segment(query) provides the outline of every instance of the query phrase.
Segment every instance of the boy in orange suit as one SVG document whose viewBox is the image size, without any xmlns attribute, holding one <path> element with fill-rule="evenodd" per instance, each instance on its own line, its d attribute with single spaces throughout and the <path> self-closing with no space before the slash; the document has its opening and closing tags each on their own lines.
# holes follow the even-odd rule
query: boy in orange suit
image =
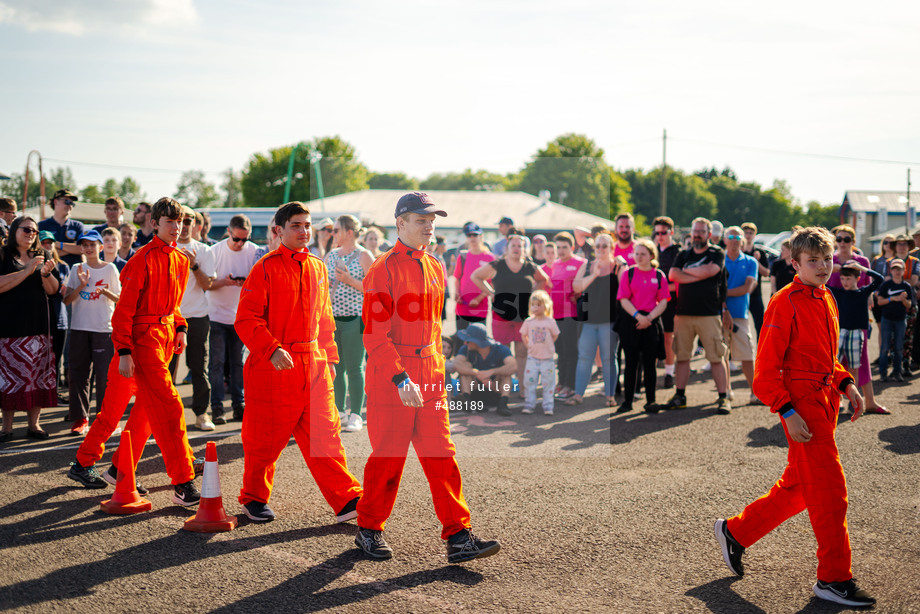
<svg viewBox="0 0 920 614">
<path fill-rule="evenodd" d="M 727 520 L 717 519 L 714 530 L 727 566 L 739 576 L 744 574 L 742 556 L 744 551 L 788 518 L 807 510 L 818 545 L 817 581 L 812 589 L 819 598 L 850 606 L 870 606 L 876 601 L 854 583 L 851 568 L 851 551 L 846 519 L 847 493 L 845 478 L 835 440 L 840 392 L 848 397 L 854 409 L 852 421 L 858 420 L 865 406 L 852 378 L 837 359 L 839 324 L 836 302 L 824 285 L 832 273 L 834 237 L 824 228 L 796 228 L 791 240 L 793 264 L 797 274 L 793 282 L 774 295 L 767 308 L 758 346 L 753 384 L 754 393 L 780 415 L 789 445 L 788 462 L 783 474 L 769 492 L 746 507 L 743 512 Z"/>
<path fill-rule="evenodd" d="M 135 254 L 121 273 L 122 293 L 112 318 L 112 338 L 116 353 L 109 369 L 109 385 L 99 413 L 77 454 L 68 476 L 90 488 L 104 488 L 106 483 L 95 470 L 95 463 L 102 457 L 105 442 L 115 429 L 131 396 L 136 393 L 137 399 L 125 427 L 131 434 L 133 461 L 135 468 L 151 432 L 161 450 L 168 474 L 174 487 L 173 502 L 184 507 L 197 504 L 200 497 L 193 481 L 195 475 L 194 458 L 187 438 L 183 405 L 167 368 L 173 354 L 182 352 L 186 343 L 186 322 L 179 310 L 189 272 L 188 258 L 175 247 L 182 213 L 179 203 L 165 196 L 156 202 L 151 212 L 156 231 L 155 237 Z M 119 450 L 115 451 L 112 468 L 116 467 Z"/>
<path fill-rule="evenodd" d="M 357 517 L 356 506 L 362 493 L 360 482 L 348 471 L 345 453 L 340 436 L 340 420 L 334 402 L 333 382 L 338 355 L 334 339 L 335 327 L 327 284 L 328 275 L 324 262 L 306 250 L 311 234 L 310 210 L 299 201 L 282 205 L 275 214 L 274 223 L 281 237 L 281 245 L 261 258 L 254 266 L 243 285 L 235 323 L 236 332 L 250 351 L 244 371 L 246 408 L 242 428 L 244 459 L 243 485 L 238 499 L 248 517 L 255 522 L 272 521 L 276 514 L 267 506 L 272 490 L 276 462 L 293 434 L 309 469 L 326 500 L 337 514 L 336 521 L 343 522 Z"/>
<path fill-rule="evenodd" d="M 444 358 L 441 352 L 441 311 L 444 299 L 444 272 L 438 260 L 425 252 L 433 237 L 435 215 L 446 216 L 431 200 L 427 194 L 414 192 L 399 198 L 395 215 L 399 240 L 393 248 L 374 262 L 363 281 L 365 296 L 362 317 L 365 325 L 364 342 L 368 357 L 366 384 L 368 432 L 373 451 L 366 464 L 364 478 L 365 493 L 358 505 L 359 532 L 355 542 L 369 557 L 380 560 L 392 558 L 392 550 L 383 538 L 384 525 L 393 509 L 410 442 L 414 446 L 431 490 L 436 513 L 442 525 L 441 538 L 447 540 L 448 562 L 460 562 L 493 555 L 501 549 L 498 541 L 483 541 L 470 531 L 470 513 L 462 492 L 462 482 L 450 433 L 445 388 Z"/>
</svg>

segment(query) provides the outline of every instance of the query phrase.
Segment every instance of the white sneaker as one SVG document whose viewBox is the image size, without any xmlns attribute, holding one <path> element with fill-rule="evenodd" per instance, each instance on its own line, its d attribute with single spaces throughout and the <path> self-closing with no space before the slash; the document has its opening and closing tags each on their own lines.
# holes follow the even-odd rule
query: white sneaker
<svg viewBox="0 0 920 614">
<path fill-rule="evenodd" d="M 729 364 L 730 371 L 735 372 L 740 371 L 741 367 L 740 363 L 734 361 L 730 361 Z"/>
<path fill-rule="evenodd" d="M 524 414 L 532 414 L 534 413 L 534 409 L 526 406 L 522 408 L 521 413 Z"/>
<path fill-rule="evenodd" d="M 750 397 L 748 405 L 755 406 L 761 406 L 764 404 L 760 400 L 756 395 L 752 393 Z"/>
<path fill-rule="evenodd" d="M 360 415 L 352 413 L 348 415 L 347 423 L 343 428 L 344 431 L 349 432 L 357 432 L 363 429 L 363 423 L 362 419 Z"/>
<path fill-rule="evenodd" d="M 711 363 L 707 361 L 702 367 L 699 372 L 710 372 L 712 368 L 712 367 Z"/>
<path fill-rule="evenodd" d="M 212 431 L 216 428 L 210 417 L 206 411 L 205 413 L 196 417 L 195 427 L 199 430 L 204 431 Z"/>
</svg>

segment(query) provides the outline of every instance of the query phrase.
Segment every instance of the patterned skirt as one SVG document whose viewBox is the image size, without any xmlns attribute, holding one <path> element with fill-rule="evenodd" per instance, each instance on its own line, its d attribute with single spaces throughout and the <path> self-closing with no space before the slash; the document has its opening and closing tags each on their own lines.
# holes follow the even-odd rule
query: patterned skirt
<svg viewBox="0 0 920 614">
<path fill-rule="evenodd" d="M 57 393 L 51 339 L 45 335 L 30 336 L 10 338 L 0 338 L 0 409 L 7 411 L 26 411 L 36 407 L 53 407 L 57 405 Z"/>
</svg>

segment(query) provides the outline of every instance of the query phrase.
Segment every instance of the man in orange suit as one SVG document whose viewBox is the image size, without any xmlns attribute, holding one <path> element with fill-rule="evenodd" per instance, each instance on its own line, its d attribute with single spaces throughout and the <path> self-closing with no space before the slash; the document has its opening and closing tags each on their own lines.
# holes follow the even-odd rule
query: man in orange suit
<svg viewBox="0 0 920 614">
<path fill-rule="evenodd" d="M 358 505 L 359 532 L 355 543 L 372 559 L 390 559 L 393 552 L 383 537 L 384 526 L 393 509 L 410 442 L 414 446 L 431 490 L 436 513 L 442 525 L 441 538 L 447 540 L 448 562 L 460 562 L 496 554 L 500 548 L 499 542 L 481 540 L 470 531 L 470 513 L 462 493 L 462 482 L 453 443 L 450 437 L 443 356 L 441 352 L 441 311 L 444 298 L 444 274 L 440 262 L 425 252 L 433 237 L 435 216 L 447 216 L 425 193 L 413 192 L 398 199 L 395 216 L 399 240 L 393 248 L 376 260 L 363 280 L 365 298 L 363 306 L 364 342 L 368 357 L 366 384 L 368 432 L 373 451 L 366 464 L 364 478 L 365 493 Z"/>
<path fill-rule="evenodd" d="M 68 476 L 90 488 L 104 488 L 106 483 L 95 469 L 95 463 L 102 457 L 105 442 L 115 429 L 131 397 L 136 393 L 137 399 L 125 428 L 130 431 L 134 466 L 136 467 L 147 439 L 152 433 L 162 453 L 168 474 L 174 487 L 173 502 L 183 506 L 197 505 L 200 495 L 194 483 L 194 458 L 187 438 L 183 406 L 167 367 L 172 356 L 185 348 L 187 325 L 179 310 L 189 272 L 188 258 L 175 247 L 182 213 L 180 204 L 167 196 L 156 202 L 151 212 L 156 232 L 155 237 L 135 254 L 121 272 L 122 292 L 112 318 L 112 339 L 117 354 L 110 363 L 108 386 L 102 407 L 71 466 Z M 120 450 L 116 450 L 110 472 L 114 472 Z"/>
<path fill-rule="evenodd" d="M 742 556 L 745 550 L 790 517 L 807 510 L 818 545 L 817 580 L 812 590 L 819 598 L 850 606 L 870 606 L 876 601 L 854 583 L 851 568 L 851 550 L 846 518 L 848 504 L 846 483 L 835 439 L 840 393 L 846 394 L 855 409 L 851 421 L 857 420 L 864 410 L 863 400 L 851 376 L 838 360 L 839 319 L 835 299 L 824 286 L 833 271 L 833 237 L 825 228 L 796 229 L 791 240 L 793 264 L 797 274 L 793 282 L 774 295 L 767 308 L 758 346 L 753 385 L 754 393 L 780 415 L 789 444 L 788 463 L 782 476 L 768 493 L 751 503 L 738 516 L 715 522 L 715 534 L 727 566 L 739 576 L 744 574 Z"/>
<path fill-rule="evenodd" d="M 258 260 L 244 283 L 235 321 L 236 332 L 250 351 L 244 371 L 246 410 L 243 417 L 242 438 L 245 459 L 243 485 L 238 499 L 250 519 L 257 522 L 272 521 L 275 515 L 268 505 L 272 489 L 276 462 L 293 434 L 310 471 L 326 500 L 336 513 L 336 522 L 343 522 L 357 517 L 356 506 L 362 493 L 360 482 L 348 471 L 345 453 L 340 437 L 340 420 L 334 402 L 334 365 L 339 359 L 334 339 L 335 327 L 327 285 L 328 273 L 323 261 L 306 251 L 311 235 L 311 217 L 309 209 L 301 202 L 290 202 L 279 208 L 273 221 L 281 235 L 281 245 Z"/>
</svg>

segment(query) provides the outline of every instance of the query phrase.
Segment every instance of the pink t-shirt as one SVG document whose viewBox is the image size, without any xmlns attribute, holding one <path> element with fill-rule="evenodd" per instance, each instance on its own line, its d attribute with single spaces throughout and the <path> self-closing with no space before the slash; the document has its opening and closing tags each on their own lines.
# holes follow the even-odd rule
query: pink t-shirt
<svg viewBox="0 0 920 614">
<path fill-rule="evenodd" d="M 631 242 L 627 247 L 623 248 L 620 246 L 619 242 L 614 243 L 613 257 L 622 256 L 630 266 L 635 265 L 634 250 L 634 243 Z"/>
<path fill-rule="evenodd" d="M 660 301 L 669 301 L 670 297 L 667 280 L 662 273 L 660 285 L 657 277 L 659 273 L 657 267 L 647 271 L 643 271 L 636 267 L 630 267 L 634 271 L 631 283 L 629 281 L 629 268 L 621 274 L 617 296 L 617 300 L 629 299 L 638 311 L 651 312 Z"/>
<path fill-rule="evenodd" d="M 573 280 L 582 264 L 587 261 L 583 258 L 575 256 L 566 261 L 558 260 L 554 263 L 550 277 L 552 284 L 550 294 L 553 304 L 553 318 L 560 319 L 566 317 L 575 317 L 576 310 L 575 294 L 573 288 Z"/>
<path fill-rule="evenodd" d="M 533 317 L 529 317 L 522 323 L 520 331 L 522 336 L 527 335 L 529 343 L 527 345 L 528 356 L 538 359 L 552 359 L 554 355 L 555 349 L 553 335 L 558 335 L 560 331 L 556 322 L 553 318 L 545 317 L 541 319 L 537 319 Z"/>
<path fill-rule="evenodd" d="M 462 316 L 487 317 L 489 310 L 489 301 L 486 297 L 473 309 L 467 304 L 482 293 L 472 280 L 472 274 L 483 264 L 497 259 L 490 251 L 475 255 L 467 252 L 463 254 L 457 260 L 453 276 L 459 280 L 459 295 L 456 307 L 456 314 Z"/>
</svg>

